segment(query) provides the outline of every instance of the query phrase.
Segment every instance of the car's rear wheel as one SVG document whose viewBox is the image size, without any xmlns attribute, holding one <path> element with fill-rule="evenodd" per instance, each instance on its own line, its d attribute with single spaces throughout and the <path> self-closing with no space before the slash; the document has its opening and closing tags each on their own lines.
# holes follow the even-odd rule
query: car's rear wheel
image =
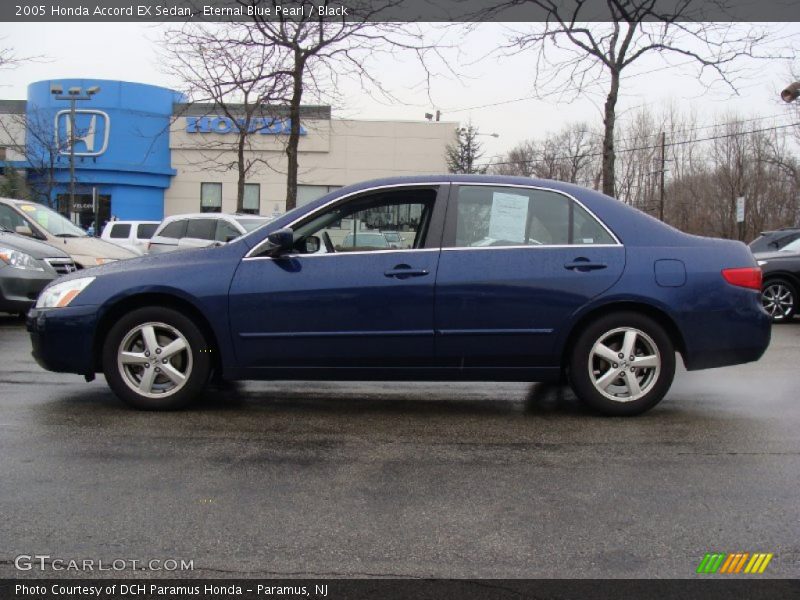
<svg viewBox="0 0 800 600">
<path fill-rule="evenodd" d="M 634 415 L 647 411 L 658 403 L 668 391 L 674 378 L 675 366 L 675 355 L 674 346 L 664 328 L 651 318 L 635 312 L 620 312 L 604 316 L 589 324 L 579 336 L 572 350 L 569 365 L 569 379 L 576 394 L 583 402 L 606 415 Z"/>
<path fill-rule="evenodd" d="M 775 323 L 790 321 L 796 310 L 797 294 L 793 285 L 788 281 L 781 279 L 773 279 L 766 282 L 763 286 L 761 298 L 762 304 Z"/>
<path fill-rule="evenodd" d="M 103 370 L 110 387 L 125 402 L 136 408 L 150 410 L 172 410 L 184 407 L 197 397 L 207 381 L 211 370 L 210 354 L 202 332 L 192 320 L 171 308 L 147 307 L 135 310 L 118 320 L 110 330 L 106 338 L 103 349 Z"/>
</svg>

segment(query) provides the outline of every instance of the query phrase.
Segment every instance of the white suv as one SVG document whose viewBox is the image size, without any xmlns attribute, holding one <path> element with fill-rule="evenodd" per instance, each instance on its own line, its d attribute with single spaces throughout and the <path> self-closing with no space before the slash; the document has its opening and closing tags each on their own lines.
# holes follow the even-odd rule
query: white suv
<svg viewBox="0 0 800 600">
<path fill-rule="evenodd" d="M 128 249 L 140 255 L 146 253 L 148 242 L 158 227 L 160 221 L 123 221 L 119 220 L 108 222 L 104 228 L 100 238 Z"/>
<path fill-rule="evenodd" d="M 224 244 L 269 222 L 270 218 L 253 215 L 245 215 L 218 213 L 199 213 L 193 214 L 176 215 L 165 218 L 152 237 L 148 245 L 148 253 L 157 254 L 180 249 L 195 248 Z"/>
</svg>

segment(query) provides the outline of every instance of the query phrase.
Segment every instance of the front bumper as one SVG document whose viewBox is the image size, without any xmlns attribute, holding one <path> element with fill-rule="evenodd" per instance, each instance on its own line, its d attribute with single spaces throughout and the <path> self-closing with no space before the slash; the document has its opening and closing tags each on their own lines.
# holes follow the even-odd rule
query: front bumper
<svg viewBox="0 0 800 600">
<path fill-rule="evenodd" d="M 97 318 L 97 306 L 70 306 L 63 308 L 33 308 L 27 314 L 26 327 L 31 336 L 32 354 L 37 363 L 45 369 L 52 371 L 91 375 L 95 372 L 95 360 L 93 343 Z"/>
<path fill-rule="evenodd" d="M 25 312 L 30 308 L 44 287 L 55 278 L 54 274 L 43 271 L 36 271 L 20 269 L 9 266 L 1 266 L 0 271 L 0 312 Z"/>
</svg>

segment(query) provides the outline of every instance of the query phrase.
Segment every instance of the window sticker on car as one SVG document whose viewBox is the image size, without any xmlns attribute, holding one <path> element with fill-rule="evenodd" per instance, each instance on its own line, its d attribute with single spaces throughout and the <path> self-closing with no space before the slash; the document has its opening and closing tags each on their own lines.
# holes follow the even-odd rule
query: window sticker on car
<svg viewBox="0 0 800 600">
<path fill-rule="evenodd" d="M 494 192 L 493 196 L 488 237 L 499 240 L 523 243 L 525 235 L 529 200 L 527 196 L 500 192 Z"/>
<path fill-rule="evenodd" d="M 582 238 L 582 243 L 585 244 L 593 244 L 594 242 L 594 238 Z"/>
<path fill-rule="evenodd" d="M 31 205 L 21 205 L 19 209 L 25 212 L 35 212 L 37 208 Z"/>
</svg>

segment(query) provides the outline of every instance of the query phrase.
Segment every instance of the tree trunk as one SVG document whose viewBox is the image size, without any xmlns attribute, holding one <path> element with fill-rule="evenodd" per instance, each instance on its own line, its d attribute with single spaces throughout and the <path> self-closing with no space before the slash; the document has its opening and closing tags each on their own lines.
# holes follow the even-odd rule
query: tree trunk
<svg viewBox="0 0 800 600">
<path fill-rule="evenodd" d="M 605 103 L 604 112 L 604 117 L 603 162 L 602 169 L 603 185 L 602 190 L 604 194 L 611 196 L 615 196 L 615 154 L 614 142 L 615 122 L 616 117 L 615 113 L 620 83 L 619 71 L 615 69 L 611 71 L 611 86 Z"/>
<path fill-rule="evenodd" d="M 237 166 L 238 172 L 237 189 L 236 212 L 239 213 L 243 213 L 244 209 L 243 205 L 245 180 L 246 176 L 244 153 L 245 149 L 245 144 L 247 133 L 247 127 L 250 123 L 248 118 L 244 131 L 239 130 L 239 137 L 237 147 Z"/>
<path fill-rule="evenodd" d="M 290 133 L 286 149 L 287 161 L 287 176 L 286 207 L 287 211 L 295 208 L 297 203 L 298 167 L 298 150 L 300 135 L 300 112 L 303 90 L 304 60 L 299 50 L 295 50 L 293 81 L 293 89 L 289 107 Z"/>
</svg>

